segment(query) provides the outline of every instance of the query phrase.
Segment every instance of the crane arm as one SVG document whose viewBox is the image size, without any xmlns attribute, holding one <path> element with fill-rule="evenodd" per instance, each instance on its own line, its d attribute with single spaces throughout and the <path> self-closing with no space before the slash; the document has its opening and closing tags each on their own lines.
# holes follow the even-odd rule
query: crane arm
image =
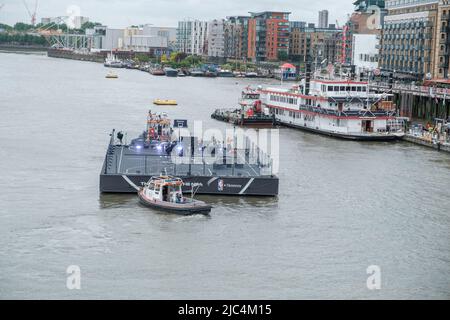
<svg viewBox="0 0 450 320">
<path fill-rule="evenodd" d="M 30 17 L 32 17 L 32 14 L 25 0 L 22 0 L 23 3 Z"/>
</svg>

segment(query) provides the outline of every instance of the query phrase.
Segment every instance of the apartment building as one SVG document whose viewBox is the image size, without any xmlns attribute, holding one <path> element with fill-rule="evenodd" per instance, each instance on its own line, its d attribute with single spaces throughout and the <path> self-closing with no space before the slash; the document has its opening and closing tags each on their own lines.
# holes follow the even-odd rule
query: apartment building
<svg viewBox="0 0 450 320">
<path fill-rule="evenodd" d="M 433 76 L 440 79 L 449 79 L 450 59 L 450 1 L 446 0 L 440 0 L 438 6 L 436 30 L 436 38 L 434 49 L 434 62 L 435 60 Z"/>
<path fill-rule="evenodd" d="M 209 22 L 207 27 L 208 31 L 207 38 L 207 55 L 210 57 L 222 58 L 225 57 L 225 19 L 217 19 Z"/>
<path fill-rule="evenodd" d="M 389 14 L 385 17 L 381 41 L 381 55 L 380 66 L 384 72 L 394 73 L 397 78 L 416 80 L 435 77 L 440 72 L 444 77 L 446 69 L 444 63 L 438 63 L 436 68 L 436 60 L 445 62 L 446 54 L 446 42 L 447 36 L 446 27 L 442 28 L 442 24 L 446 20 L 439 20 L 438 11 L 440 1 L 436 0 L 386 0 L 386 8 Z M 444 8 L 440 17 L 444 17 L 443 13 Z M 440 23 L 438 26 L 438 19 Z"/>
<path fill-rule="evenodd" d="M 318 26 L 319 28 L 324 29 L 328 28 L 328 24 L 329 14 L 328 10 L 321 10 L 320 12 L 319 10 L 319 15 Z"/>
<path fill-rule="evenodd" d="M 254 13 L 250 13 L 251 17 L 248 22 L 248 46 L 247 53 L 248 59 L 255 61 L 274 61 L 278 60 L 279 54 L 283 53 L 287 56 L 289 53 L 289 18 L 290 12 L 268 12 Z"/>
<path fill-rule="evenodd" d="M 289 56 L 293 61 L 304 62 L 312 62 L 316 61 L 320 63 L 325 60 L 329 63 L 336 63 L 338 59 L 339 42 L 342 34 L 342 30 L 336 29 L 335 25 L 332 25 L 328 28 L 316 28 L 314 24 L 309 24 L 308 26 L 299 28 L 292 28 L 290 34 L 290 39 Z"/>
<path fill-rule="evenodd" d="M 240 60 L 247 59 L 248 53 L 248 24 L 250 17 L 248 16 L 234 16 L 226 18 L 224 29 L 224 56 L 227 58 L 236 59 Z"/>
<path fill-rule="evenodd" d="M 189 55 L 203 55 L 207 53 L 207 29 L 208 23 L 204 21 L 194 20 L 187 20 L 178 22 L 177 37 L 177 50 L 181 52 L 185 53 Z"/>
<path fill-rule="evenodd" d="M 343 27 L 343 31 L 341 41 L 339 53 L 339 62 L 346 67 L 352 65 L 353 53 L 353 43 L 355 34 L 366 34 L 380 35 L 384 19 L 387 13 L 384 0 L 359 0 L 354 3 L 355 7 L 355 10 L 352 14 L 347 22 Z M 405 0 L 410 2 L 415 0 Z"/>
</svg>

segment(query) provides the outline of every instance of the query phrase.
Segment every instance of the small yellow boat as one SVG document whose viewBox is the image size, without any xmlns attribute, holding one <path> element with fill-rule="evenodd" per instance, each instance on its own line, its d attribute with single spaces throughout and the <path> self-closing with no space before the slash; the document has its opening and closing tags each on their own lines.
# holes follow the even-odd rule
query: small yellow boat
<svg viewBox="0 0 450 320">
<path fill-rule="evenodd" d="M 110 79 L 117 79 L 118 77 L 118 75 L 112 72 L 109 72 L 105 77 L 105 78 Z"/>
<path fill-rule="evenodd" d="M 152 102 L 156 105 L 178 105 L 177 101 L 175 100 L 167 100 L 157 99 Z"/>
</svg>

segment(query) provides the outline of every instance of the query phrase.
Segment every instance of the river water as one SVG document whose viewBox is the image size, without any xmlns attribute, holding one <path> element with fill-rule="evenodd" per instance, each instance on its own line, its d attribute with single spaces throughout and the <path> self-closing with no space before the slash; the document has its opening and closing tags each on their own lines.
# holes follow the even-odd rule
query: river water
<svg viewBox="0 0 450 320">
<path fill-rule="evenodd" d="M 199 197 L 215 205 L 210 217 L 182 217 L 156 213 L 139 205 L 135 195 L 99 195 L 99 174 L 112 128 L 128 131 L 130 138 L 144 129 L 146 114 L 154 98 L 178 99 L 180 106 L 168 109 L 170 117 L 205 121 L 205 127 L 226 128 L 226 124 L 216 122 L 208 117 L 215 108 L 234 106 L 243 87 L 260 81 L 242 79 L 158 78 L 139 71 L 118 70 L 119 80 L 105 80 L 106 69 L 100 64 L 48 58 L 44 55 L 0 53 L 0 136 L 1 140 L 0 205 L 0 298 L 77 299 L 93 298 L 160 299 L 407 299 L 450 299 L 450 155 L 406 143 L 363 143 L 342 141 L 289 129 L 280 129 L 280 194 L 278 198 Z M 71 264 L 81 268 L 81 290 L 67 290 L 67 269 Z M 368 266 L 377 265 L 381 271 L 381 290 L 369 290 L 366 283 Z"/>
</svg>

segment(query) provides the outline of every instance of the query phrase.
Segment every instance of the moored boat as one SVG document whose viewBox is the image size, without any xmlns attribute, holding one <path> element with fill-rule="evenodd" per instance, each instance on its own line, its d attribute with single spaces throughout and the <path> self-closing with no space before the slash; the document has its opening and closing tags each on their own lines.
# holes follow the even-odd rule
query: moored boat
<svg viewBox="0 0 450 320">
<path fill-rule="evenodd" d="M 235 76 L 233 72 L 229 70 L 220 70 L 217 75 L 219 76 L 217 77 L 233 77 Z"/>
<path fill-rule="evenodd" d="M 192 198 L 187 198 L 183 196 L 182 187 L 184 184 L 180 178 L 169 176 L 161 176 L 159 177 L 152 177 L 149 182 L 144 185 L 138 192 L 138 196 L 140 201 L 144 206 L 155 209 L 183 215 L 204 214 L 210 214 L 212 207 L 204 202 Z M 195 194 L 193 190 L 191 194 Z"/>
<path fill-rule="evenodd" d="M 230 123 L 234 125 L 243 126 L 266 127 L 273 127 L 275 123 L 275 117 L 269 114 L 267 110 L 263 110 L 260 98 L 260 88 L 257 89 L 253 89 L 249 87 L 242 91 L 242 95 L 239 103 L 241 108 L 229 109 L 216 109 L 210 117 L 216 120 Z"/>
<path fill-rule="evenodd" d="M 112 53 L 108 53 L 108 54 L 105 60 L 104 65 L 105 67 L 114 68 L 121 68 L 125 67 L 124 63 L 120 60 L 114 55 Z"/>
<path fill-rule="evenodd" d="M 150 69 L 150 73 L 155 76 L 162 76 L 166 75 L 165 71 L 161 68 L 157 67 Z"/>
<path fill-rule="evenodd" d="M 245 77 L 248 78 L 254 78 L 258 77 L 258 73 L 254 72 L 247 72 L 246 74 L 245 72 Z"/>
<path fill-rule="evenodd" d="M 152 102 L 156 105 L 176 105 L 178 104 L 176 100 L 168 100 L 156 99 Z"/>
<path fill-rule="evenodd" d="M 192 70 L 190 73 L 191 76 L 194 77 L 202 77 L 206 74 L 203 71 L 199 70 Z"/>
<path fill-rule="evenodd" d="M 165 67 L 164 70 L 166 76 L 169 77 L 177 77 L 178 75 L 178 70 L 168 67 Z"/>
<path fill-rule="evenodd" d="M 390 99 L 392 95 L 387 94 L 371 93 L 367 82 L 347 80 L 335 80 L 315 79 L 310 82 L 309 88 L 304 82 L 300 85 L 295 85 L 290 88 L 268 88 L 261 90 L 261 98 L 264 108 L 268 108 L 270 114 L 274 116 L 278 124 L 343 139 L 367 141 L 389 141 L 402 139 L 404 135 L 404 124 L 402 120 L 396 117 L 396 107 Z"/>
</svg>

